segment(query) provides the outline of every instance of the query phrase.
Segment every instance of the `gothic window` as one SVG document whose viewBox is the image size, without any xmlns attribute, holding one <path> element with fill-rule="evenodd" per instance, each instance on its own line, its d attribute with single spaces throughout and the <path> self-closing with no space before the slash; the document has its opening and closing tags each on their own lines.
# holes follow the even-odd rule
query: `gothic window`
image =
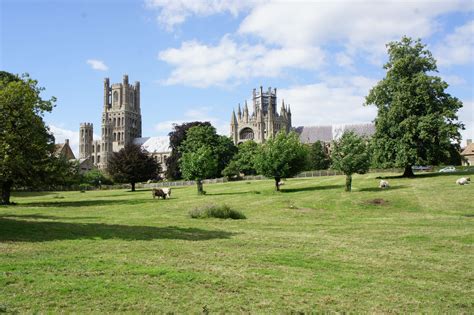
<svg viewBox="0 0 474 315">
<path fill-rule="evenodd" d="M 114 132 L 113 137 L 114 141 L 117 141 L 117 134 L 115 133 Z"/>
<path fill-rule="evenodd" d="M 97 156 L 97 163 L 100 163 L 100 156 Z"/>
<path fill-rule="evenodd" d="M 121 124 L 121 120 L 119 116 L 118 120 L 118 124 L 116 125 L 121 126 L 120 122 Z"/>
<path fill-rule="evenodd" d="M 240 133 L 240 139 L 244 139 L 249 140 L 254 139 L 254 133 L 252 129 L 250 128 L 244 128 Z"/>
<path fill-rule="evenodd" d="M 95 148 L 96 147 L 92 146 L 92 152 L 94 152 Z"/>
<path fill-rule="evenodd" d="M 113 96 L 113 103 L 116 104 L 118 103 L 118 92 L 116 91 L 114 91 Z"/>
<path fill-rule="evenodd" d="M 100 152 L 100 145 L 97 145 L 97 152 Z"/>
<path fill-rule="evenodd" d="M 116 118 L 113 118 L 113 126 L 116 126 L 117 120 L 116 122 Z"/>
<path fill-rule="evenodd" d="M 130 92 L 130 96 L 129 100 L 130 104 L 133 109 L 135 108 L 134 105 L 134 101 L 133 92 Z"/>
</svg>

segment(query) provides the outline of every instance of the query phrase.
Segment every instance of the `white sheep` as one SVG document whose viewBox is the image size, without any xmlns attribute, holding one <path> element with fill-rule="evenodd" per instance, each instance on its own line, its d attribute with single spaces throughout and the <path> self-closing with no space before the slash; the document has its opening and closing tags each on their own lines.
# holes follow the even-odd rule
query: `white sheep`
<svg viewBox="0 0 474 315">
<path fill-rule="evenodd" d="M 461 178 L 457 180 L 456 179 L 456 184 L 461 185 L 471 184 L 470 183 L 470 179 L 469 177 L 465 178 L 467 177 L 463 177 Z"/>
<path fill-rule="evenodd" d="M 385 189 L 383 188 L 388 188 L 390 187 L 388 181 L 382 180 L 381 180 L 379 184 L 379 188 Z"/>
</svg>

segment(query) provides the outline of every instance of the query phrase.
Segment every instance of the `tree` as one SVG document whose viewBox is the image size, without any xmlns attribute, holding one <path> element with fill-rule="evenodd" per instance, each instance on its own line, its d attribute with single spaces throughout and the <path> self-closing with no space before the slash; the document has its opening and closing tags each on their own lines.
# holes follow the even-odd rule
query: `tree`
<svg viewBox="0 0 474 315">
<path fill-rule="evenodd" d="M 436 165 L 448 156 L 452 142 L 460 142 L 459 128 L 464 129 L 463 124 L 458 122 L 456 113 L 462 106 L 462 102 L 444 91 L 449 87 L 440 77 L 427 74 L 437 71 L 436 61 L 420 40 L 414 41 L 410 38 L 404 36 L 400 42 L 391 42 L 387 45 L 388 49 L 389 61 L 383 66 L 387 71 L 384 79 L 378 82 L 376 86 L 371 89 L 366 99 L 366 105 L 375 105 L 379 111 L 375 120 L 376 131 L 373 138 L 373 157 L 376 165 L 382 167 L 404 167 L 404 177 L 413 177 L 412 165 Z"/>
<path fill-rule="evenodd" d="M 328 154 L 325 149 L 324 144 L 324 143 L 318 140 L 319 141 L 317 141 L 311 145 L 310 156 L 310 163 L 311 169 L 316 170 L 324 170 L 329 168 L 330 164 L 330 159 Z"/>
<path fill-rule="evenodd" d="M 216 154 L 212 150 L 209 146 L 204 145 L 193 151 L 184 151 L 180 160 L 180 167 L 183 175 L 185 179 L 190 180 L 195 180 L 197 184 L 197 191 L 199 195 L 204 194 L 202 180 L 211 177 L 216 171 L 218 166 Z"/>
<path fill-rule="evenodd" d="M 11 189 L 15 186 L 31 186 L 40 182 L 44 183 L 48 177 L 48 167 L 51 161 L 54 148 L 54 138 L 43 121 L 44 112 L 50 112 L 54 106 L 55 98 L 44 100 L 39 95 L 44 89 L 37 86 L 37 82 L 26 75 L 19 77 L 7 72 L 0 71 L 0 172 L 1 204 L 10 204 L 10 197 Z"/>
<path fill-rule="evenodd" d="M 293 176 L 300 172 L 306 167 L 307 163 L 308 150 L 306 146 L 300 142 L 297 133 L 291 132 L 288 134 L 283 131 L 281 131 L 273 138 L 268 139 L 263 145 L 261 145 L 255 157 L 255 165 L 259 174 L 275 179 L 275 187 L 278 192 L 279 190 L 279 183 L 281 178 L 285 178 Z"/>
<path fill-rule="evenodd" d="M 107 171 L 112 177 L 114 181 L 122 183 L 131 183 L 131 191 L 135 191 L 135 183 L 151 179 L 155 179 L 158 175 L 160 171 L 160 167 L 153 157 L 149 156 L 146 151 L 141 148 L 141 146 L 132 144 L 128 144 L 118 152 L 113 153 L 109 161 Z"/>
<path fill-rule="evenodd" d="M 194 122 L 190 122 L 179 125 L 175 124 L 173 127 L 174 129 L 169 135 L 170 146 L 172 150 L 170 155 L 166 161 L 167 168 L 166 173 L 166 178 L 171 179 L 181 179 L 182 177 L 181 171 L 179 167 L 179 161 L 181 157 L 181 153 L 179 150 L 179 148 L 186 138 L 187 131 L 191 128 L 195 126 L 211 126 L 210 122 L 202 122 L 196 121 Z"/>
<path fill-rule="evenodd" d="M 215 128 L 209 125 L 193 126 L 188 130 L 186 139 L 179 148 L 182 157 L 180 161 L 180 167 L 185 178 L 197 180 L 198 186 L 198 193 L 202 193 L 202 179 L 213 177 L 218 177 L 234 155 L 237 149 L 228 137 L 217 135 Z M 195 165 L 201 165 L 202 170 L 196 170 Z M 192 161 L 191 157 L 196 158 L 196 161 Z M 182 169 L 186 167 L 186 172 Z M 186 159 L 184 157 L 187 152 Z M 206 163 L 203 161 L 209 161 Z M 203 164 L 197 164 L 202 162 Z"/>
<path fill-rule="evenodd" d="M 331 156 L 332 160 L 332 168 L 342 171 L 346 176 L 346 181 L 345 190 L 350 192 L 352 184 L 352 176 L 354 173 L 363 174 L 369 170 L 370 162 L 370 156 L 367 141 L 363 138 L 350 131 L 346 131 L 334 144 Z"/>
</svg>

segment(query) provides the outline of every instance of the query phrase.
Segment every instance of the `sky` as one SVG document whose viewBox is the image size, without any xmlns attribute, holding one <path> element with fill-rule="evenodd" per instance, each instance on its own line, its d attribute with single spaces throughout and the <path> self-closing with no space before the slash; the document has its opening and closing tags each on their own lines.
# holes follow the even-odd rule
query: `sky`
<svg viewBox="0 0 474 315">
<path fill-rule="evenodd" d="M 386 75 L 383 66 L 387 60 L 386 44 L 406 36 L 421 39 L 437 61 L 439 74 L 449 85 L 448 92 L 462 101 L 465 105 L 457 114 L 467 128 L 461 132 L 464 140 L 474 137 L 474 1 L 467 0 L 435 1 L 391 1 L 335 0 L 331 1 L 185 0 L 71 0 L 65 1 L 1 0 L 0 5 L 0 69 L 17 74 L 27 73 L 44 87 L 43 98 L 57 97 L 56 107 L 44 117 L 59 144 L 67 138 L 77 156 L 80 122 L 92 122 L 98 140 L 103 102 L 103 79 L 108 76 L 112 84 L 122 82 L 123 74 L 128 74 L 130 82 L 141 81 L 142 136 L 164 136 L 172 130 L 172 124 L 190 121 L 211 121 L 219 133 L 228 135 L 232 110 L 246 101 L 250 103 L 253 88 L 277 88 L 278 109 L 282 100 L 291 106 L 293 126 L 339 125 L 372 122 L 376 115 L 375 106 L 364 106 L 364 98 L 372 87 Z"/>
</svg>

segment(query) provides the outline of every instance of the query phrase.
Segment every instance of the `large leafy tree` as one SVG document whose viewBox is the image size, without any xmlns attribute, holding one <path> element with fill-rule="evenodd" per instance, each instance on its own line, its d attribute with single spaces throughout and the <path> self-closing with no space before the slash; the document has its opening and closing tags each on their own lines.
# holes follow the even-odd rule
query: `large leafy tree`
<svg viewBox="0 0 474 315">
<path fill-rule="evenodd" d="M 420 40 L 413 41 L 410 37 L 403 37 L 401 41 L 390 42 L 387 46 L 388 50 L 389 60 L 384 66 L 387 72 L 385 78 L 377 83 L 370 91 L 366 99 L 366 105 L 375 105 L 379 111 L 375 120 L 376 131 L 372 141 L 374 162 L 377 166 L 386 167 L 401 167 L 405 169 L 403 176 L 408 177 L 413 176 L 412 165 L 435 165 L 446 159 L 449 154 L 452 142 L 460 142 L 460 135 L 459 131 L 463 126 L 457 119 L 457 112 L 462 106 L 461 101 L 446 92 L 448 84 L 439 77 L 429 74 L 437 71 L 436 61 Z"/>
<path fill-rule="evenodd" d="M 326 151 L 324 145 L 324 143 L 318 140 L 319 141 L 317 141 L 311 145 L 310 154 L 310 165 L 312 169 L 317 170 L 324 170 L 329 168 L 330 164 L 330 159 L 329 155 Z"/>
<path fill-rule="evenodd" d="M 179 165 L 179 161 L 181 157 L 181 153 L 179 150 L 179 148 L 186 139 L 187 131 L 191 128 L 197 126 L 211 126 L 210 122 L 202 122 L 197 121 L 191 122 L 184 123 L 180 125 L 176 124 L 173 127 L 173 131 L 169 133 L 170 146 L 172 150 L 170 156 L 167 158 L 166 163 L 167 168 L 166 171 L 166 178 L 171 179 L 182 179 L 182 174 Z"/>
<path fill-rule="evenodd" d="M 258 149 L 258 145 L 254 140 L 250 140 L 242 143 L 238 145 L 238 151 L 227 166 L 222 172 L 223 175 L 228 176 L 238 175 L 242 173 L 246 175 L 255 175 L 257 171 L 255 167 L 255 157 L 257 153 Z"/>
<path fill-rule="evenodd" d="M 370 162 L 370 156 L 367 141 L 363 138 L 350 131 L 346 131 L 338 140 L 333 143 L 333 147 L 331 155 L 332 161 L 332 168 L 342 171 L 346 176 L 346 180 L 345 191 L 351 191 L 352 185 L 352 176 L 354 173 L 363 174 L 369 170 Z"/>
<path fill-rule="evenodd" d="M 40 95 L 43 88 L 38 87 L 36 81 L 25 75 L 21 78 L 7 72 L 0 71 L 0 172 L 1 204 L 9 204 L 11 189 L 15 186 L 32 186 L 47 181 L 49 168 L 53 159 L 54 138 L 43 121 L 43 114 L 52 110 L 55 100 L 54 96 L 48 100 L 43 100 Z"/>
<path fill-rule="evenodd" d="M 293 132 L 287 133 L 281 131 L 273 138 L 268 139 L 265 143 L 261 145 L 255 157 L 255 166 L 258 173 L 270 178 L 274 178 L 276 191 L 279 191 L 279 183 L 281 178 L 285 178 L 293 176 L 305 169 L 307 165 L 308 155 L 308 150 L 306 146 L 300 142 L 297 134 Z"/>
<path fill-rule="evenodd" d="M 202 180 L 206 178 L 212 177 L 215 173 L 218 167 L 218 162 L 216 154 L 213 151 L 211 147 L 206 144 L 191 151 L 184 150 L 181 157 L 180 162 L 180 167 L 183 175 L 185 179 L 190 180 L 195 180 L 197 184 L 197 191 L 199 195 L 204 194 Z"/>
<path fill-rule="evenodd" d="M 149 156 L 147 152 L 141 148 L 141 146 L 133 144 L 129 144 L 119 151 L 113 153 L 108 163 L 107 171 L 112 177 L 114 181 L 121 183 L 131 183 L 131 191 L 135 191 L 135 183 L 157 178 L 160 171 L 160 166 L 153 157 Z"/>
</svg>

